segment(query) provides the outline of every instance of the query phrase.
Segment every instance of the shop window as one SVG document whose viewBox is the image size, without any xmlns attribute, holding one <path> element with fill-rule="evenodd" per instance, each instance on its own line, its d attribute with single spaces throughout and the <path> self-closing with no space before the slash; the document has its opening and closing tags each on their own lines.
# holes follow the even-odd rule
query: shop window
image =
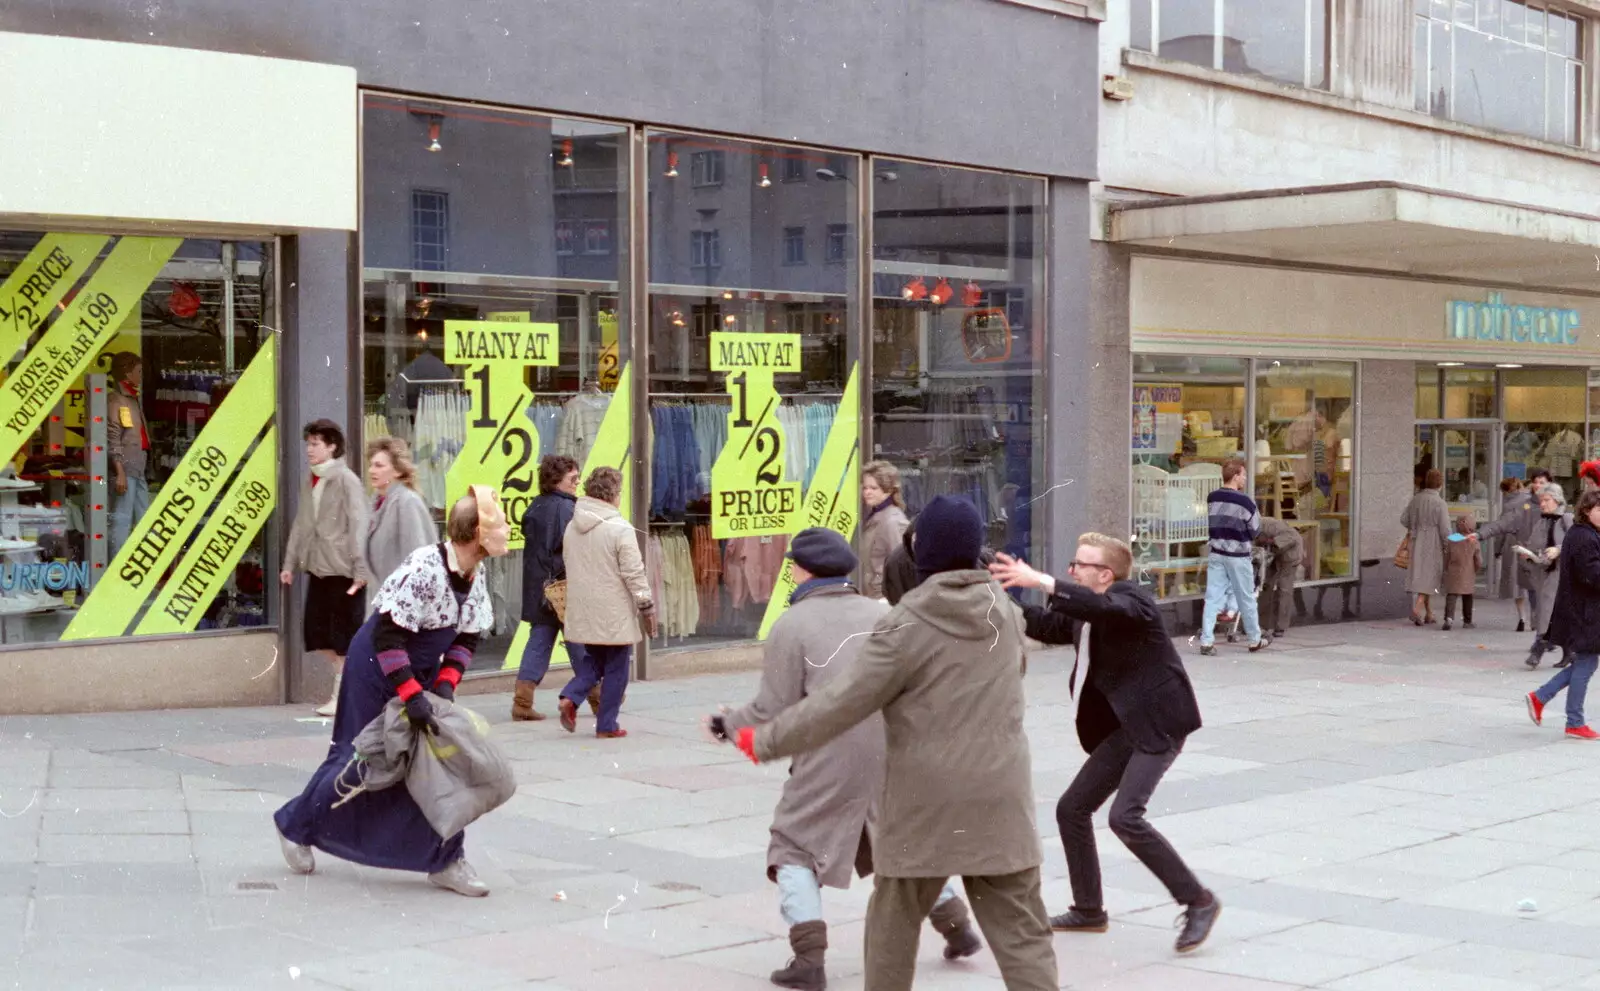
<svg viewBox="0 0 1600 991">
<path fill-rule="evenodd" d="M 7 431 L 0 471 L 0 643 L 21 644 L 257 627 L 275 621 L 275 513 L 279 492 L 275 312 L 271 246 L 267 243 L 56 232 L 0 232 L 0 342 L 7 371 L 4 418 L 22 430 Z"/>
<path fill-rule="evenodd" d="M 916 513 L 933 495 L 954 494 L 971 498 L 988 524 L 988 544 L 1045 567 L 1041 500 L 1051 487 L 1071 480 L 1043 476 L 1044 312 L 1038 304 L 1044 284 L 1045 184 L 1033 178 L 880 159 L 873 163 L 872 325 L 873 351 L 873 456 L 899 467 L 909 511 Z M 1015 293 L 1021 303 L 1003 318 L 996 318 L 990 301 Z"/>
<path fill-rule="evenodd" d="M 448 193 L 429 190 L 413 190 L 412 195 L 412 268 L 424 271 L 443 271 L 447 267 L 449 244 L 448 230 L 449 212 Z"/>
<path fill-rule="evenodd" d="M 538 489 L 537 466 L 545 454 L 572 456 L 585 475 L 597 466 L 624 467 L 632 433 L 628 402 L 618 397 L 632 360 L 623 277 L 628 230 L 629 133 L 623 127 L 378 94 L 364 96 L 363 171 L 364 292 L 362 334 L 363 440 L 392 435 L 408 443 L 416 471 L 415 486 L 438 524 L 468 484 L 491 484 L 501 491 L 513 527 L 513 551 L 486 564 L 496 623 L 475 654 L 474 672 L 515 666 L 523 599 L 521 520 Z M 395 234 L 403 231 L 407 190 L 423 185 L 447 194 L 455 209 L 447 269 L 420 277 L 396 263 Z M 483 360 L 485 335 L 471 336 L 479 321 L 516 340 L 523 361 Z M 430 153 L 418 119 L 438 119 L 438 140 L 447 154 Z"/>
<path fill-rule="evenodd" d="M 1151 52 L 1162 57 L 1244 75 L 1255 76 L 1312 88 L 1328 88 L 1328 0 L 1132 0 L 1130 47 Z"/>
<path fill-rule="evenodd" d="M 1353 576 L 1352 556 L 1355 416 L 1354 392 L 1356 369 L 1354 363 L 1319 361 L 1275 361 L 1258 363 L 1255 398 L 1256 419 L 1254 439 L 1255 498 L 1262 514 L 1283 520 L 1300 533 L 1304 549 L 1302 581 L 1315 581 Z"/>
<path fill-rule="evenodd" d="M 1414 22 L 1415 109 L 1430 115 L 1568 145 L 1581 143 L 1580 120 L 1585 83 L 1583 49 L 1588 22 L 1576 13 L 1510 0 L 1479 0 L 1476 4 L 1464 1 L 1417 0 Z"/>
<path fill-rule="evenodd" d="M 719 230 L 695 231 L 690 233 L 690 265 L 697 268 L 714 267 L 722 265 L 721 239 Z"/>
<path fill-rule="evenodd" d="M 792 154 L 782 158 L 782 171 L 781 178 L 783 182 L 791 183 L 807 181 L 807 161 L 801 154 Z"/>
<path fill-rule="evenodd" d="M 698 187 L 722 185 L 724 181 L 725 157 L 721 150 L 693 152 L 691 156 L 691 184 Z"/>
<path fill-rule="evenodd" d="M 1229 460 L 1247 458 L 1246 404 L 1248 363 L 1245 359 L 1140 355 L 1135 358 L 1131 407 L 1132 511 L 1137 580 L 1151 587 L 1159 599 L 1200 596 L 1205 589 L 1209 521 L 1206 499 L 1221 484 L 1222 466 Z"/>
<path fill-rule="evenodd" d="M 1441 386 L 1442 370 L 1434 365 L 1419 363 L 1416 367 L 1415 416 L 1419 419 L 1436 419 L 1442 416 L 1442 399 Z"/>
<path fill-rule="evenodd" d="M 825 262 L 832 264 L 836 264 L 845 262 L 849 248 L 848 229 L 848 224 L 828 224 L 825 248 Z"/>
<path fill-rule="evenodd" d="M 1448 419 L 1478 419 L 1498 417 L 1496 373 L 1494 369 L 1474 368 L 1444 367 L 1442 376 L 1443 390 L 1443 418 Z"/>
<path fill-rule="evenodd" d="M 651 244 L 663 247 L 650 253 L 648 394 L 652 432 L 649 499 L 640 515 L 648 520 L 647 562 L 662 578 L 661 633 L 654 646 L 672 648 L 754 639 L 781 611 L 789 594 L 780 579 L 789 536 L 811 523 L 801 510 L 805 493 L 827 493 L 822 504 L 838 508 L 828 521 L 854 532 L 859 510 L 858 402 L 845 402 L 858 358 L 852 332 L 859 294 L 851 265 L 802 266 L 804 230 L 846 224 L 857 212 L 859 159 L 840 155 L 838 181 L 814 183 L 804 196 L 784 195 L 761 184 L 761 163 L 819 160 L 806 149 L 726 139 L 706 151 L 725 159 L 731 181 L 721 189 L 689 191 L 669 177 L 669 155 L 688 138 L 654 130 L 647 136 Z M 716 210 L 720 229 L 709 233 L 695 228 L 707 210 Z"/>
<path fill-rule="evenodd" d="M 1502 448 L 1503 476 L 1525 479 L 1534 468 L 1546 468 L 1573 500 L 1578 490 L 1578 469 L 1585 457 L 1589 387 L 1587 370 L 1572 368 L 1521 368 L 1502 371 L 1504 421 Z"/>
<path fill-rule="evenodd" d="M 805 239 L 805 227 L 785 227 L 783 231 L 784 265 L 802 265 L 806 263 Z"/>
<path fill-rule="evenodd" d="M 1591 368 L 1588 373 L 1589 451 L 1588 458 L 1592 460 L 1600 459 L 1600 369 Z"/>
</svg>

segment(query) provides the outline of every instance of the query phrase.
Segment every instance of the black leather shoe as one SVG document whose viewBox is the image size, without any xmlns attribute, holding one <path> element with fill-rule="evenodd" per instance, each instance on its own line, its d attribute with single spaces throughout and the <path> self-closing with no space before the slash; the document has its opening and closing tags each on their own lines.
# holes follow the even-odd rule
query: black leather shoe
<svg viewBox="0 0 1600 991">
<path fill-rule="evenodd" d="M 1109 929 L 1109 918 L 1106 911 L 1088 912 L 1071 907 L 1068 912 L 1050 918 L 1051 930 L 1057 932 L 1080 932 L 1103 933 Z"/>
<path fill-rule="evenodd" d="M 1209 900 L 1206 904 L 1195 904 L 1187 907 L 1182 916 L 1182 927 L 1175 944 L 1176 951 L 1180 953 L 1191 952 L 1203 944 L 1209 935 L 1221 910 L 1220 900 L 1213 893 L 1207 892 Z"/>
<path fill-rule="evenodd" d="M 952 961 L 965 958 L 975 955 L 983 949 L 983 943 L 970 922 L 964 924 L 957 929 L 944 935 L 946 945 L 943 950 L 943 959 Z"/>
</svg>

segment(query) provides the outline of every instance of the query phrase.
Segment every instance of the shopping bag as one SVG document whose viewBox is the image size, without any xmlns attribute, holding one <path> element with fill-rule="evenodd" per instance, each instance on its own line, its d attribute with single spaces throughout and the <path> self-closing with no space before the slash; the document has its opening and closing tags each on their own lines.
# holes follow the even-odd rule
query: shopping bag
<svg viewBox="0 0 1600 991">
<path fill-rule="evenodd" d="M 1404 569 L 1408 569 L 1411 557 L 1410 538 L 1409 531 L 1402 539 L 1395 552 L 1394 557 L 1394 563 L 1397 568 Z"/>
<path fill-rule="evenodd" d="M 567 599 L 567 579 L 546 581 L 543 587 L 546 600 L 559 621 L 564 624 Z"/>
</svg>

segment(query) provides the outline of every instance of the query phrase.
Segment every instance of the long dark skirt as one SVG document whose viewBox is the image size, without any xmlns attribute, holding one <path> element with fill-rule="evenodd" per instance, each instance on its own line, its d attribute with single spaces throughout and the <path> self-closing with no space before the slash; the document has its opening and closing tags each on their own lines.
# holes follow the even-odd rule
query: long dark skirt
<svg viewBox="0 0 1600 991">
<path fill-rule="evenodd" d="M 300 794 L 277 811 L 274 819 L 285 838 L 349 861 L 374 867 L 432 873 L 440 871 L 463 855 L 464 833 L 441 841 L 403 784 L 379 791 L 361 793 L 336 808 L 335 803 L 357 783 L 353 771 L 337 784 L 353 753 L 353 739 L 380 713 L 394 692 L 378 665 L 372 639 L 377 613 L 365 623 L 352 641 L 345 665 L 329 754 Z M 408 647 L 414 674 L 423 685 L 430 685 L 438 670 L 440 657 L 455 636 L 454 628 L 417 633 Z"/>
</svg>

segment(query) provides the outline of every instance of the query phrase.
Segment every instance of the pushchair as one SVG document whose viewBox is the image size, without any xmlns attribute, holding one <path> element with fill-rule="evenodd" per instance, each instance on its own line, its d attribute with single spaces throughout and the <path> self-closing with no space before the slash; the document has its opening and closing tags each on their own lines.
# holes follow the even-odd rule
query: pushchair
<svg viewBox="0 0 1600 991">
<path fill-rule="evenodd" d="M 1228 643 L 1237 643 L 1242 632 L 1242 617 L 1234 590 L 1230 588 L 1223 604 L 1223 610 L 1218 617 L 1218 626 L 1226 626 L 1226 639 Z M 1252 594 L 1258 601 L 1264 582 L 1266 568 L 1270 557 L 1269 549 L 1255 546 L 1252 551 L 1253 590 Z"/>
</svg>

